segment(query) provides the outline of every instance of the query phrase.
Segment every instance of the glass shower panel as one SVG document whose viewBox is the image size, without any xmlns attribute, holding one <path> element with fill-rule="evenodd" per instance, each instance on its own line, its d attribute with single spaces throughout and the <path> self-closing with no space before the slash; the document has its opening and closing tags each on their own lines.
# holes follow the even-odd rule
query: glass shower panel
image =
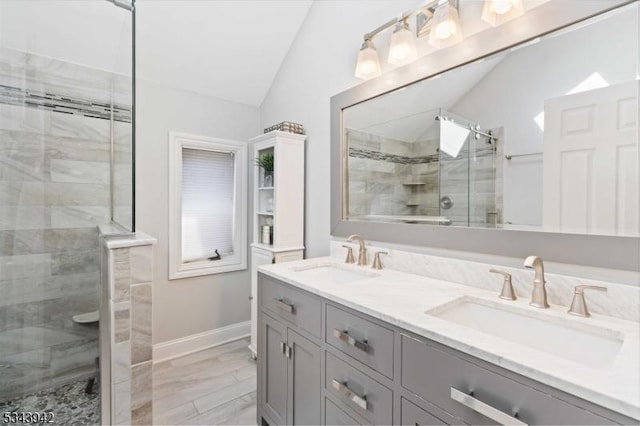
<svg viewBox="0 0 640 426">
<path fill-rule="evenodd" d="M 501 180 L 496 165 L 497 148 L 500 143 L 501 129 L 495 129 L 489 138 L 487 131 L 468 119 L 445 110 L 440 110 L 439 118 L 440 124 L 440 145 L 439 149 L 440 161 L 440 214 L 452 220 L 451 225 L 483 227 L 496 227 L 500 220 L 501 191 L 498 190 Z"/>
<path fill-rule="evenodd" d="M 496 158 L 496 149 L 499 139 L 491 139 L 482 135 L 478 135 L 478 137 L 470 136 L 470 143 L 469 170 L 469 207 L 470 205 L 469 217 L 470 225 L 476 227 L 488 227 L 495 228 L 500 222 L 501 209 L 498 206 L 498 194 L 497 190 L 498 182 Z"/>
<path fill-rule="evenodd" d="M 97 225 L 112 222 L 112 181 L 131 187 L 130 175 L 119 178 L 112 171 L 117 152 L 132 152 L 130 137 L 117 135 L 131 135 L 131 61 L 125 46 L 131 42 L 131 11 L 102 0 L 60 1 L 33 0 L 29 1 L 0 1 L 0 411 L 47 411 L 53 413 L 55 423 L 99 424 L 99 388 L 94 382 L 98 376 L 99 282 L 100 268 Z M 115 140 L 122 140 L 121 147 L 115 148 Z"/>
<path fill-rule="evenodd" d="M 466 119 L 445 110 L 440 110 L 439 119 L 440 126 L 439 145 L 439 197 L 440 215 L 449 218 L 452 226 L 469 226 L 470 190 L 469 186 L 470 178 L 470 167 L 469 169 L 471 139 L 469 127 L 471 123 Z"/>
<path fill-rule="evenodd" d="M 113 141 L 112 148 L 111 191 L 111 217 L 113 221 L 128 231 L 135 231 L 133 194 L 134 182 L 133 164 L 134 156 L 134 141 L 132 103 L 133 95 L 131 73 L 123 75 L 118 73 L 112 77 L 112 105 L 113 109 L 112 132 Z M 118 51 L 117 49 L 118 62 L 123 64 L 119 68 L 131 70 L 133 53 L 133 34 L 130 20 L 120 29 Z"/>
</svg>

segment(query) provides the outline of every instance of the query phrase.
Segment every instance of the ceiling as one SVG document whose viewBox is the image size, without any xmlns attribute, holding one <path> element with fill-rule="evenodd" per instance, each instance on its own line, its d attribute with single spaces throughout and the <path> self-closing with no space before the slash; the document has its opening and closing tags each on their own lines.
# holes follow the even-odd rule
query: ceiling
<svg viewBox="0 0 640 426">
<path fill-rule="evenodd" d="M 313 1 L 289 0 L 276 1 L 244 0 L 221 1 L 181 0 L 138 0 L 136 28 L 137 36 L 137 77 L 159 83 L 253 106 L 260 106 L 306 16 Z"/>
<path fill-rule="evenodd" d="M 136 0 L 136 74 L 138 78 L 173 87 L 253 106 L 260 106 L 312 4 L 312 0 Z M 131 13 L 104 0 L 0 0 L 0 45 L 95 68 L 131 75 Z"/>
</svg>

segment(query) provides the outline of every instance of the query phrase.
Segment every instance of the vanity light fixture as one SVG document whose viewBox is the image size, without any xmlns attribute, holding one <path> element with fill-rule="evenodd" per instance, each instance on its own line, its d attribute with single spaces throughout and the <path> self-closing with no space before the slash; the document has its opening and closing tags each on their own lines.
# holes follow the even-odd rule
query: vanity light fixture
<svg viewBox="0 0 640 426">
<path fill-rule="evenodd" d="M 462 40 L 462 33 L 457 11 L 457 0 L 431 0 L 425 5 L 404 13 L 399 17 L 391 20 L 372 31 L 364 35 L 364 42 L 360 49 L 356 66 L 355 76 L 362 79 L 367 79 L 379 76 L 382 72 L 377 52 L 373 43 L 373 38 L 379 33 L 394 26 L 388 57 L 388 62 L 395 65 L 404 65 L 417 59 L 416 36 L 421 37 L 433 32 L 433 28 L 438 34 L 438 42 L 431 42 L 431 34 L 428 42 L 439 47 L 449 46 Z M 415 34 L 407 21 L 414 16 L 416 17 L 417 29 Z M 440 16 L 435 23 L 436 14 Z"/>
<path fill-rule="evenodd" d="M 462 30 L 459 17 L 458 10 L 449 0 L 445 0 L 439 2 L 435 9 L 431 23 L 431 28 L 429 36 L 429 44 L 439 49 L 455 45 L 463 40 Z"/>
<path fill-rule="evenodd" d="M 417 58 L 416 38 L 409 26 L 406 18 L 397 23 L 391 37 L 391 41 L 388 58 L 388 62 L 395 65 L 403 65 L 413 61 Z"/>
<path fill-rule="evenodd" d="M 431 0 L 424 5 L 402 14 L 399 18 L 395 18 L 364 35 L 364 42 L 359 51 L 355 74 L 358 78 L 367 79 L 379 76 L 382 72 L 377 52 L 372 39 L 381 32 L 394 26 L 388 57 L 388 62 L 395 65 L 405 65 L 417 59 L 416 37 L 428 36 L 428 43 L 438 49 L 449 47 L 461 42 L 464 38 L 459 15 L 459 7 L 458 0 Z M 524 14 L 523 0 L 485 0 L 482 15 L 483 20 L 494 26 L 501 24 Z M 408 22 L 414 15 L 416 19 L 416 29 L 414 33 Z"/>
<path fill-rule="evenodd" d="M 381 73 L 381 69 L 377 51 L 371 39 L 365 38 L 358 55 L 355 76 L 362 79 L 367 79 L 379 76 Z"/>
<path fill-rule="evenodd" d="M 520 16 L 524 15 L 524 10 L 522 0 L 485 0 L 482 13 L 481 19 L 493 26 L 496 26 Z"/>
</svg>

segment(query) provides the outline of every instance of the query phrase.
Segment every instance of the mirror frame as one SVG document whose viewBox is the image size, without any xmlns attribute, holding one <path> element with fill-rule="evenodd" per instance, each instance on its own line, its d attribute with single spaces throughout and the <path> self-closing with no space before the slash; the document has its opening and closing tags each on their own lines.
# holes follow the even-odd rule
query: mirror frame
<svg viewBox="0 0 640 426">
<path fill-rule="evenodd" d="M 336 95 L 331 98 L 331 235 L 335 237 L 346 237 L 352 234 L 360 234 L 373 241 L 436 248 L 510 257 L 524 257 L 534 253 L 547 261 L 637 272 L 640 270 L 640 237 L 613 236 L 491 229 L 356 221 L 343 219 L 346 184 L 343 180 L 346 165 L 343 160 L 346 149 L 342 142 L 342 113 L 343 109 L 480 59 L 633 2 L 638 0 L 550 0 L 520 17 L 497 27 L 488 29 L 469 37 L 456 46 L 431 53 L 406 66 L 389 71 L 377 78 L 370 80 Z"/>
</svg>

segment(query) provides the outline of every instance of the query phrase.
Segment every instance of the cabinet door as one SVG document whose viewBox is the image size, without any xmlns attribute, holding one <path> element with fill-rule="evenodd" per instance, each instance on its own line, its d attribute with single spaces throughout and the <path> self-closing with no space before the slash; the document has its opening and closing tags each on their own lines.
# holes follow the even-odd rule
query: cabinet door
<svg viewBox="0 0 640 426">
<path fill-rule="evenodd" d="M 320 347 L 290 329 L 288 329 L 288 344 L 290 348 L 290 356 L 288 369 L 289 399 L 288 424 L 297 425 L 319 425 L 321 418 L 321 366 Z"/>
<path fill-rule="evenodd" d="M 287 405 L 287 360 L 285 352 L 287 338 L 286 333 L 286 327 L 268 316 L 269 315 L 261 314 L 261 338 L 259 360 L 262 366 L 260 376 L 261 381 L 260 388 L 260 404 L 263 411 L 274 421 L 276 425 L 282 425 L 286 424 Z"/>
<path fill-rule="evenodd" d="M 446 423 L 410 402 L 402 397 L 401 402 L 401 424 L 404 426 L 423 426 L 442 425 L 446 425 Z"/>
</svg>

